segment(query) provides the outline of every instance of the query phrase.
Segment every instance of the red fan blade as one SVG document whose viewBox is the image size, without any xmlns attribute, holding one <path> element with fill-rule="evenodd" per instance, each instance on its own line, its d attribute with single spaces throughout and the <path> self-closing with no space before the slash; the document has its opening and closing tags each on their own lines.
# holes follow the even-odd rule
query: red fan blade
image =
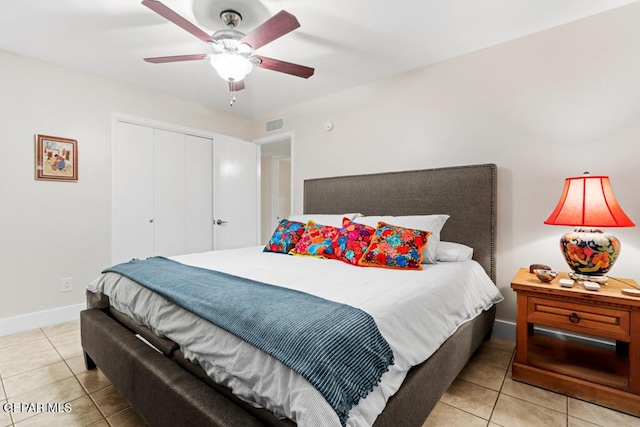
<svg viewBox="0 0 640 427">
<path fill-rule="evenodd" d="M 239 80 L 241 81 L 233 82 L 229 82 L 229 90 L 232 92 L 236 92 L 245 89 L 245 85 L 244 80 Z"/>
<path fill-rule="evenodd" d="M 142 4 L 146 6 L 163 17 L 205 42 L 213 42 L 212 37 L 159 1 L 155 0 L 143 0 Z"/>
<path fill-rule="evenodd" d="M 255 57 L 260 58 L 260 63 L 255 65 L 258 67 L 264 68 L 300 77 L 305 78 L 311 77 L 314 73 L 314 68 L 304 66 L 270 58 L 265 57 L 256 55 Z"/>
<path fill-rule="evenodd" d="M 179 62 L 181 61 L 200 60 L 206 59 L 210 56 L 207 54 L 194 54 L 190 55 L 186 55 L 172 56 L 161 57 L 143 58 L 146 62 L 158 64 L 158 63 Z"/>
<path fill-rule="evenodd" d="M 282 10 L 259 26 L 239 41 L 250 45 L 255 50 L 276 39 L 292 31 L 301 26 L 295 16 L 283 10 Z"/>
</svg>

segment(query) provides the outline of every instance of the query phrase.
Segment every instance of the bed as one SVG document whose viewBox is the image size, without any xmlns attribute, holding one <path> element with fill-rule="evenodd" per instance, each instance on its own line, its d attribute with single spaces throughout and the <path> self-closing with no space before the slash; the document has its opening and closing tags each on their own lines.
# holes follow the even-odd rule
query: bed
<svg viewBox="0 0 640 427">
<path fill-rule="evenodd" d="M 99 367 L 131 405 L 151 425 L 206 425 L 223 426 L 256 425 L 288 426 L 295 425 L 292 421 L 274 416 L 272 412 L 254 407 L 232 394 L 228 388 L 212 380 L 200 365 L 190 362 L 181 347 L 171 340 L 158 336 L 110 302 L 104 294 L 88 292 L 88 309 L 81 313 L 81 334 L 87 368 Z M 447 213 L 451 216 L 441 234 L 441 240 L 463 243 L 474 248 L 474 258 L 490 278 L 495 282 L 496 165 L 474 165 L 458 167 L 368 175 L 307 180 L 304 189 L 304 211 L 319 214 L 342 212 L 357 212 L 367 215 L 409 215 Z M 381 413 L 375 419 L 374 426 L 419 426 L 484 338 L 490 334 L 495 314 L 495 307 L 489 307 L 478 315 L 464 323 L 425 361 L 410 369 L 400 387 L 388 400 Z M 138 337 L 143 338 L 156 348 L 151 347 Z"/>
</svg>

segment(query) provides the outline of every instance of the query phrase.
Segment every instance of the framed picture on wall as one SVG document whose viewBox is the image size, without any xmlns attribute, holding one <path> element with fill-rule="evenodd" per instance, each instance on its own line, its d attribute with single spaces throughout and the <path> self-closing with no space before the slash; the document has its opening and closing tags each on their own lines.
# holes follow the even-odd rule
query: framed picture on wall
<svg viewBox="0 0 640 427">
<path fill-rule="evenodd" d="M 43 180 L 66 181 L 78 181 L 78 141 L 73 139 L 64 138 L 45 135 L 36 135 L 36 180 Z"/>
</svg>

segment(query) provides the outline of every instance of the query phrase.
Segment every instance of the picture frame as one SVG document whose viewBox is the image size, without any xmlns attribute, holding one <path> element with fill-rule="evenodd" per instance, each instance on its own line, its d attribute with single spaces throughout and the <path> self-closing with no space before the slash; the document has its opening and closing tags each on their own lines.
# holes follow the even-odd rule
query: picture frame
<svg viewBox="0 0 640 427">
<path fill-rule="evenodd" d="M 74 182 L 78 182 L 78 140 L 38 134 L 36 134 L 36 180 L 69 181 Z"/>
</svg>

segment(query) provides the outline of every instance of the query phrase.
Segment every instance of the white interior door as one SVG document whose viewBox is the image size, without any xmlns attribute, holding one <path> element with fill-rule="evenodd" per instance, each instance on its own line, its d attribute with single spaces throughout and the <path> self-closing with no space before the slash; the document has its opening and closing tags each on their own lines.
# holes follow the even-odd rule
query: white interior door
<svg viewBox="0 0 640 427">
<path fill-rule="evenodd" d="M 185 135 L 180 133 L 154 129 L 154 187 L 153 191 L 154 203 L 154 255 L 171 256 L 186 253 L 186 200 L 185 183 L 186 179 L 185 166 Z"/>
<path fill-rule="evenodd" d="M 225 136 L 221 136 L 214 139 L 214 219 L 216 223 L 214 227 L 214 249 L 228 249 L 253 246 L 257 246 L 258 214 L 258 149 L 256 144 Z"/>
<path fill-rule="evenodd" d="M 118 122 L 116 128 L 115 143 L 113 147 L 113 210 L 114 214 L 112 259 L 114 263 L 126 262 L 134 258 L 145 258 L 153 255 L 154 242 L 153 207 L 154 168 L 153 163 L 154 142 L 153 129 L 148 127 Z"/>
<path fill-rule="evenodd" d="M 212 170 L 213 144 L 211 139 L 187 135 L 185 140 L 186 168 L 186 253 L 193 253 L 213 250 L 213 174 Z"/>
</svg>

